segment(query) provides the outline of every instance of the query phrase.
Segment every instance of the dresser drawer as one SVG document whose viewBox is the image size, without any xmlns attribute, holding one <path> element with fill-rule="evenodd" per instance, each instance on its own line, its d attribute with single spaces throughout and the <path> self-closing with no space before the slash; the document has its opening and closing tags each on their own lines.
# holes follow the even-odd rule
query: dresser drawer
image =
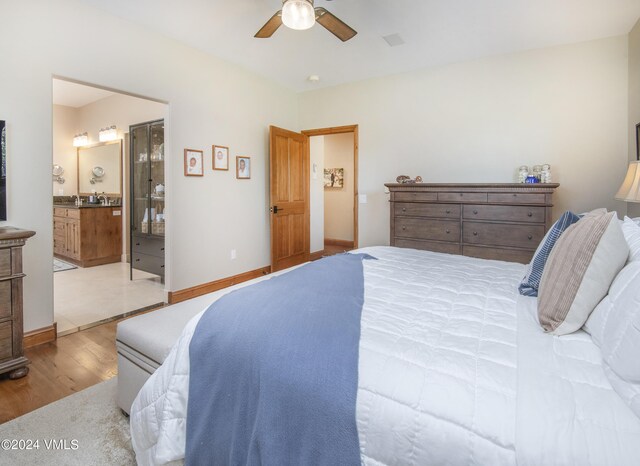
<svg viewBox="0 0 640 466">
<path fill-rule="evenodd" d="M 0 278 L 9 276 L 12 274 L 11 263 L 11 249 L 7 248 L 5 249 L 0 249 Z"/>
<path fill-rule="evenodd" d="M 396 216 L 416 216 L 442 218 L 447 218 L 458 219 L 460 215 L 460 205 L 441 204 L 421 203 L 394 203 L 394 212 Z"/>
<path fill-rule="evenodd" d="M 395 222 L 395 236 L 398 237 L 429 240 L 444 241 L 459 242 L 460 238 L 460 229 L 459 222 L 455 221 L 439 220 L 431 220 L 411 218 L 406 218 L 398 217 Z"/>
<path fill-rule="evenodd" d="M 438 201 L 437 193 L 411 192 L 394 192 L 392 198 L 393 202 L 410 202 L 415 201 L 419 202 L 434 201 Z"/>
<path fill-rule="evenodd" d="M 0 319 L 4 318 L 11 317 L 12 313 L 12 284 L 11 280 L 0 281 Z"/>
<path fill-rule="evenodd" d="M 487 202 L 487 193 L 463 192 L 448 192 L 444 193 L 438 193 L 438 201 L 447 202 L 459 202 L 463 203 L 476 202 Z"/>
<path fill-rule="evenodd" d="M 463 248 L 463 254 L 467 256 L 485 259 L 497 260 L 509 262 L 516 262 L 525 264 L 529 263 L 534 253 L 533 250 L 501 249 L 502 248 L 484 247 L 464 245 Z"/>
<path fill-rule="evenodd" d="M 165 249 L 164 240 L 150 237 L 136 237 L 134 236 L 132 240 L 132 247 L 133 253 L 139 253 L 151 255 L 157 257 L 164 258 L 164 253 Z"/>
<path fill-rule="evenodd" d="M 488 193 L 488 201 L 491 203 L 522 204 L 544 204 L 546 199 L 545 194 L 535 193 Z"/>
<path fill-rule="evenodd" d="M 403 238 L 396 238 L 394 242 L 394 246 L 404 248 L 409 248 L 451 254 L 460 254 L 460 243 L 453 243 L 439 242 L 415 240 Z"/>
<path fill-rule="evenodd" d="M 545 227 L 542 225 L 531 225 L 497 224 L 471 222 L 463 222 L 463 242 L 473 244 L 514 247 L 535 250 L 545 234 Z"/>
<path fill-rule="evenodd" d="M 12 326 L 11 322 L 0 323 L 0 362 L 7 359 L 11 358 L 13 353 L 12 348 Z"/>
<path fill-rule="evenodd" d="M 508 221 L 534 223 L 544 223 L 545 219 L 546 207 L 529 207 L 519 206 L 497 205 L 463 205 L 463 219 L 471 219 L 497 221 Z"/>
<path fill-rule="evenodd" d="M 164 276 L 164 258 L 134 252 L 132 256 L 132 267 L 136 269 L 141 270 L 157 275 Z"/>
</svg>

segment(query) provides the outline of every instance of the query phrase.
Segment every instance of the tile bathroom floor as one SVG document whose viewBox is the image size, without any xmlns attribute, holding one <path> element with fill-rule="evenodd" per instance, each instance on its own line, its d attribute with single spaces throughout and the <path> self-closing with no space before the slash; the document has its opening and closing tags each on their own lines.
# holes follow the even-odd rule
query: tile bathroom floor
<svg viewBox="0 0 640 466">
<path fill-rule="evenodd" d="M 54 319 L 57 323 L 58 336 L 74 332 L 91 325 L 133 311 L 156 305 L 165 301 L 164 285 L 160 281 L 160 277 L 142 271 L 134 270 L 133 280 L 129 280 L 129 264 L 121 262 L 93 267 L 69 270 L 54 273 Z"/>
</svg>

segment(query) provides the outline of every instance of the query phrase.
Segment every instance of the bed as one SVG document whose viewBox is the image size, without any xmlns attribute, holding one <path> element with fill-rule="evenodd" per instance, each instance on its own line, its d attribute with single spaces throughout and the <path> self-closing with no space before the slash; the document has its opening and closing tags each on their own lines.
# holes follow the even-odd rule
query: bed
<svg viewBox="0 0 640 466">
<path fill-rule="evenodd" d="M 359 348 L 356 420 L 362 464 L 372 465 L 393 464 L 520 465 L 559 464 L 637 464 L 640 457 L 640 420 L 612 389 L 602 369 L 600 350 L 582 330 L 560 339 L 543 333 L 536 320 L 536 299 L 519 295 L 517 289 L 524 272 L 524 265 L 391 247 L 375 247 L 358 250 L 378 259 L 363 262 L 364 289 Z M 132 440 L 139 464 L 163 464 L 184 459 L 190 372 L 189 346 L 202 312 L 189 322 L 159 369 L 153 373 L 136 398 L 131 409 Z"/>
</svg>

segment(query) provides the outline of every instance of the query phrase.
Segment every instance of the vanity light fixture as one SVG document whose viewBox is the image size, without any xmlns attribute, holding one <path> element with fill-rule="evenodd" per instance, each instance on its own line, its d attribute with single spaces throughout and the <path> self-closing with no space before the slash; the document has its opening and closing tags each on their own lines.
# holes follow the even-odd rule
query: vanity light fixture
<svg viewBox="0 0 640 466">
<path fill-rule="evenodd" d="M 89 133 L 85 132 L 80 134 L 76 134 L 73 139 L 73 146 L 75 147 L 79 147 L 83 146 L 88 145 L 88 134 Z"/>
<path fill-rule="evenodd" d="M 99 134 L 99 141 L 102 142 L 112 141 L 117 139 L 118 138 L 117 129 L 115 125 L 112 125 L 112 126 L 100 129 Z"/>
</svg>

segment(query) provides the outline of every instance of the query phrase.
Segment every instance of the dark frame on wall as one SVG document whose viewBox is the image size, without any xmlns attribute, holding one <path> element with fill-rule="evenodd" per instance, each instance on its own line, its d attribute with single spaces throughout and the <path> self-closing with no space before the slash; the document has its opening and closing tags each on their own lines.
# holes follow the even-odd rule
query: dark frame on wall
<svg viewBox="0 0 640 466">
<path fill-rule="evenodd" d="M 4 120 L 0 120 L 0 148 L 1 152 L 0 175 L 0 220 L 4 221 L 7 220 L 6 177 L 7 179 L 6 160 L 7 145 L 6 140 L 6 124 Z"/>
<path fill-rule="evenodd" d="M 636 150 L 637 160 L 640 161 L 640 124 L 639 122 L 636 126 Z"/>
</svg>

